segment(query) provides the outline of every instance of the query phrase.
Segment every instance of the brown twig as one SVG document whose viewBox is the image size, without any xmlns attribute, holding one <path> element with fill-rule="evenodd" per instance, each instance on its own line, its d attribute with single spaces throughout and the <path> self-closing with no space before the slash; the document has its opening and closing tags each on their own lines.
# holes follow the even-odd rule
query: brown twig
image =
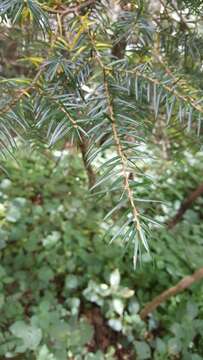
<svg viewBox="0 0 203 360">
<path fill-rule="evenodd" d="M 95 0 L 88 0 L 86 1 L 85 1 L 79 5 L 74 6 L 70 6 L 70 7 L 63 9 L 65 10 L 50 9 L 46 7 L 44 7 L 44 11 L 45 10 L 50 13 L 57 14 L 61 15 L 62 17 L 72 13 L 76 13 L 80 11 L 86 7 L 87 7 L 95 3 L 97 1 Z"/>
<path fill-rule="evenodd" d="M 142 309 L 140 313 L 140 317 L 144 320 L 151 313 L 161 304 L 173 296 L 181 292 L 189 287 L 194 283 L 202 279 L 203 277 L 203 268 L 199 268 L 201 269 L 196 270 L 192 275 L 184 277 L 183 279 L 174 286 L 168 289 L 157 296 Z"/>
<path fill-rule="evenodd" d="M 193 203 L 199 196 L 203 195 L 203 183 L 201 183 L 195 190 L 191 192 L 188 196 L 183 202 L 180 207 L 176 215 L 168 222 L 167 227 L 170 229 L 174 227 L 182 218 L 185 212 L 190 208 Z"/>
<path fill-rule="evenodd" d="M 20 89 L 17 94 L 10 103 L 5 105 L 4 107 L 0 109 L 0 115 L 3 115 L 12 109 L 12 107 L 14 107 L 22 97 L 28 93 L 35 85 L 41 75 L 41 74 L 43 70 L 43 65 L 42 65 L 36 74 L 30 85 L 23 89 Z"/>
<path fill-rule="evenodd" d="M 83 136 L 81 136 L 81 142 L 80 140 L 79 146 L 82 156 L 84 167 L 86 171 L 88 179 L 89 187 L 90 190 L 95 184 L 96 180 L 96 175 L 91 164 L 88 163 L 87 158 L 88 142 L 88 140 Z"/>
<path fill-rule="evenodd" d="M 87 7 L 95 3 L 96 0 L 89 0 L 85 1 L 84 3 L 82 3 L 79 5 L 65 9 L 62 13 L 62 16 L 64 16 L 70 13 L 76 13 L 80 11 L 86 7 Z"/>
<path fill-rule="evenodd" d="M 124 177 L 124 186 L 128 196 L 129 202 L 131 206 L 133 216 L 133 220 L 137 231 L 140 232 L 141 227 L 139 218 L 139 214 L 134 202 L 133 195 L 133 193 L 130 186 L 127 168 L 127 160 L 124 154 L 121 142 L 118 134 L 115 115 L 114 116 L 114 111 L 113 106 L 111 102 L 111 98 L 108 81 L 107 80 L 105 68 L 103 68 L 104 78 L 104 85 L 107 102 L 108 110 L 111 121 L 112 130 L 117 150 L 117 153 L 121 160 L 123 179 Z"/>
</svg>

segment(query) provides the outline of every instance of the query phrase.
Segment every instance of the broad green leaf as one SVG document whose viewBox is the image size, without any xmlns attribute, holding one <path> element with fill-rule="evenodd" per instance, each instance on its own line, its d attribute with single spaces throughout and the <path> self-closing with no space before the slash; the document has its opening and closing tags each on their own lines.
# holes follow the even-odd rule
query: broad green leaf
<svg viewBox="0 0 203 360">
<path fill-rule="evenodd" d="M 112 303 L 114 311 L 119 315 L 121 316 L 123 314 L 124 308 L 124 304 L 121 299 L 114 298 L 116 299 L 113 299 Z"/>
<path fill-rule="evenodd" d="M 115 269 L 110 275 L 110 284 L 113 289 L 117 289 L 120 283 L 120 274 L 119 269 Z"/>
<path fill-rule="evenodd" d="M 141 341 L 135 341 L 135 345 L 137 357 L 138 360 L 143 360 L 152 358 L 151 357 L 151 351 L 149 345 L 148 346 L 147 342 Z"/>
<path fill-rule="evenodd" d="M 17 351 L 22 352 L 26 350 L 36 350 L 41 341 L 42 337 L 42 332 L 39 328 L 29 325 L 22 321 L 16 321 L 10 328 L 10 330 L 14 336 L 19 337 L 22 341 L 22 346 L 17 346 Z"/>
<path fill-rule="evenodd" d="M 43 345 L 40 349 L 36 360 L 57 360 L 54 355 L 50 352 L 49 351 L 46 345 Z"/>
</svg>

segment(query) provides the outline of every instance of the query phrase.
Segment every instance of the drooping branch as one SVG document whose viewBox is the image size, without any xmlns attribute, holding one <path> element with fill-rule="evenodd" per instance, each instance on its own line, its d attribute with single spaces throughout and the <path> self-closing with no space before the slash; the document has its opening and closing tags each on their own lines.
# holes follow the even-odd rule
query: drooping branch
<svg viewBox="0 0 203 360">
<path fill-rule="evenodd" d="M 161 293 L 161 294 L 157 296 L 142 309 L 140 313 L 140 316 L 143 320 L 151 313 L 161 304 L 173 296 L 181 292 L 189 287 L 194 283 L 202 279 L 203 277 L 203 268 L 199 268 L 201 269 L 196 270 L 192 275 L 184 277 L 183 279 L 174 286 Z"/>
<path fill-rule="evenodd" d="M 119 137 L 117 128 L 116 124 L 116 120 L 112 103 L 111 104 L 111 99 L 108 81 L 107 81 L 105 68 L 103 68 L 104 78 L 104 85 L 107 102 L 108 109 L 110 120 L 111 118 L 111 124 L 113 135 L 115 142 L 117 150 L 117 153 L 121 160 L 123 177 L 124 179 L 124 185 L 129 201 L 132 211 L 133 216 L 133 220 L 135 224 L 136 229 L 139 234 L 141 227 L 139 218 L 139 214 L 134 202 L 133 195 L 132 191 L 130 186 L 128 173 L 127 170 L 127 160 L 124 154 L 121 142 Z"/>
<path fill-rule="evenodd" d="M 100 67 L 103 74 L 103 80 L 105 96 L 106 96 L 108 113 L 111 123 L 112 132 L 116 147 L 117 153 L 121 161 L 122 170 L 122 174 L 124 182 L 124 188 L 127 194 L 128 199 L 132 210 L 133 219 L 135 227 L 139 234 L 141 230 L 141 226 L 139 218 L 139 213 L 135 205 L 132 191 L 130 186 L 127 168 L 127 160 L 124 154 L 121 142 L 118 133 L 116 122 L 116 118 L 114 112 L 113 104 L 112 104 L 110 91 L 108 81 L 107 79 L 108 67 L 105 66 L 102 61 L 95 45 L 94 40 L 89 31 L 88 33 L 89 38 L 96 55 L 97 62 Z M 82 18 L 80 18 L 81 24 L 83 24 Z"/>
<path fill-rule="evenodd" d="M 203 114 L 203 107 L 197 103 L 199 101 L 190 95 L 184 95 L 177 90 L 172 82 L 172 86 L 168 85 L 157 78 L 152 77 L 136 68 L 133 69 L 129 70 L 119 69 L 117 69 L 118 72 L 125 73 L 123 72 L 130 74 L 135 75 L 141 78 L 142 78 L 152 84 L 155 85 L 162 87 L 164 90 L 170 94 L 174 95 L 178 100 L 184 102 L 182 103 L 188 104 L 196 111 L 202 114 Z M 179 79 L 177 79 L 178 83 Z"/>
<path fill-rule="evenodd" d="M 170 229 L 174 227 L 178 222 L 180 222 L 185 212 L 189 209 L 199 196 L 203 195 L 203 183 L 201 183 L 196 189 L 191 192 L 183 202 L 180 207 L 176 215 L 168 222 L 167 227 Z"/>
</svg>

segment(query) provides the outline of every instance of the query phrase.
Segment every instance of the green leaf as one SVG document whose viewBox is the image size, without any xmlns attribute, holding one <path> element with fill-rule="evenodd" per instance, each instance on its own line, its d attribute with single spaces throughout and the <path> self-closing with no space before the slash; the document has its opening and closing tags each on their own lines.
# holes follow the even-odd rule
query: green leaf
<svg viewBox="0 0 203 360">
<path fill-rule="evenodd" d="M 168 351 L 170 355 L 178 355 L 182 349 L 182 345 L 181 341 L 177 338 L 171 338 L 168 342 Z"/>
<path fill-rule="evenodd" d="M 121 316 L 123 314 L 124 308 L 124 303 L 120 300 L 122 299 L 116 299 L 116 298 L 112 300 L 112 302 L 113 308 L 116 313 Z"/>
<path fill-rule="evenodd" d="M 26 204 L 26 199 L 24 198 L 18 197 L 14 199 L 9 205 L 8 211 L 6 216 L 6 220 L 13 223 L 17 222 L 21 217 L 22 210 L 25 206 Z"/>
<path fill-rule="evenodd" d="M 42 337 L 42 330 L 34 326 L 29 325 L 22 321 L 16 321 L 10 328 L 10 330 L 14 336 L 21 339 L 22 341 L 22 346 L 18 346 L 16 350 L 18 352 L 23 352 L 27 350 L 36 350 L 39 345 L 41 341 Z"/>
<path fill-rule="evenodd" d="M 160 354 L 164 354 L 166 352 L 167 348 L 165 343 L 162 339 L 158 337 L 157 339 L 156 337 L 156 351 Z"/>
<path fill-rule="evenodd" d="M 94 332 L 93 328 L 87 321 L 82 319 L 82 320 L 74 325 L 72 325 L 69 331 L 67 340 L 68 342 L 68 346 L 73 347 L 81 347 L 88 343 L 92 338 Z"/>
<path fill-rule="evenodd" d="M 43 345 L 40 349 L 36 360 L 57 360 L 53 354 L 49 352 L 49 351 L 46 345 Z"/>
<path fill-rule="evenodd" d="M 142 341 L 135 341 L 135 346 L 137 357 L 138 360 L 151 359 L 151 351 L 149 346 L 146 342 Z"/>
<path fill-rule="evenodd" d="M 119 269 L 115 269 L 110 275 L 110 284 L 113 289 L 117 289 L 120 283 L 120 274 Z"/>
<path fill-rule="evenodd" d="M 117 319 L 110 319 L 108 322 L 109 326 L 114 330 L 118 332 L 120 332 L 122 329 L 122 324 L 121 320 Z"/>
<path fill-rule="evenodd" d="M 187 316 L 188 316 L 190 320 L 193 320 L 196 316 L 197 318 L 198 312 L 198 308 L 197 304 L 190 301 L 190 302 L 187 303 Z"/>
<path fill-rule="evenodd" d="M 78 286 L 78 277 L 74 275 L 67 275 L 65 281 L 65 288 L 68 289 L 72 290 L 77 288 Z"/>
<path fill-rule="evenodd" d="M 61 237 L 61 233 L 58 231 L 53 231 L 52 233 L 42 240 L 43 245 L 46 247 L 51 247 L 55 245 L 60 239 Z"/>
<path fill-rule="evenodd" d="M 38 275 L 41 281 L 45 283 L 49 283 L 50 280 L 53 279 L 54 275 L 53 270 L 48 266 L 43 266 L 43 267 L 39 269 Z"/>
<path fill-rule="evenodd" d="M 85 357 L 84 359 L 87 360 L 103 360 L 105 359 L 104 355 L 105 356 L 101 351 L 97 351 L 97 352 L 93 354 L 94 353 L 88 353 Z"/>
</svg>

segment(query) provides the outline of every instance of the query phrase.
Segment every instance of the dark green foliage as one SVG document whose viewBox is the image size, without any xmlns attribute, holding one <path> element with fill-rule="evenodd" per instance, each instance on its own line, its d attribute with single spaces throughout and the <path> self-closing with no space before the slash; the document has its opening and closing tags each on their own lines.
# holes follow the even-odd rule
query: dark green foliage
<svg viewBox="0 0 203 360">
<path fill-rule="evenodd" d="M 74 355 L 76 359 L 116 359 L 117 343 L 109 345 L 104 353 L 92 354 L 84 344 L 91 343 L 95 331 L 88 319 L 87 313 L 98 305 L 110 328 L 124 337 L 120 339 L 123 347 L 130 346 L 137 354 L 137 359 L 173 359 L 176 353 L 183 359 L 201 359 L 203 345 L 201 340 L 203 329 L 202 284 L 194 285 L 192 289 L 171 299 L 157 310 L 146 324 L 140 320 L 138 313 L 145 303 L 195 269 L 203 265 L 201 254 L 202 250 L 202 233 L 203 227 L 199 219 L 202 215 L 201 198 L 194 208 L 188 211 L 183 222 L 174 232 L 170 233 L 153 226 L 152 237 L 150 241 L 151 255 L 147 254 L 142 258 L 143 265 L 134 272 L 131 260 L 131 250 L 122 251 L 122 238 L 118 237 L 111 245 L 104 237 L 107 224 L 103 221 L 105 204 L 103 199 L 95 204 L 95 198 L 85 195 L 86 179 L 80 158 L 75 154 L 64 153 L 57 167 L 55 163 L 60 153 L 45 153 L 39 157 L 39 153 L 23 155 L 26 149 L 22 149 L 22 153 L 18 153 L 20 168 L 15 161 L 6 163 L 11 179 L 1 176 L 0 188 L 1 216 L 0 244 L 1 248 L 0 286 L 1 328 L 0 352 L 2 356 L 9 353 L 17 359 L 16 354 L 23 353 L 22 358 L 42 360 L 52 359 L 61 360 L 70 358 Z M 153 203 L 155 220 L 166 219 L 173 214 L 178 204 L 185 196 L 185 181 L 190 188 L 194 188 L 202 171 L 200 164 L 202 153 L 196 154 L 195 159 L 188 151 L 182 164 L 161 163 L 149 166 L 150 173 L 157 177 L 155 182 L 151 186 L 150 195 L 155 199 L 159 196 L 166 204 Z M 139 187 L 138 196 L 142 197 L 147 192 L 144 184 Z M 144 205 L 146 217 L 151 215 L 152 208 L 150 204 Z M 117 200 L 112 197 L 108 202 L 108 207 Z M 175 192 L 173 182 L 179 184 Z M 170 177 L 165 177 L 167 166 Z M 157 167 L 161 173 L 157 176 Z"/>
</svg>

